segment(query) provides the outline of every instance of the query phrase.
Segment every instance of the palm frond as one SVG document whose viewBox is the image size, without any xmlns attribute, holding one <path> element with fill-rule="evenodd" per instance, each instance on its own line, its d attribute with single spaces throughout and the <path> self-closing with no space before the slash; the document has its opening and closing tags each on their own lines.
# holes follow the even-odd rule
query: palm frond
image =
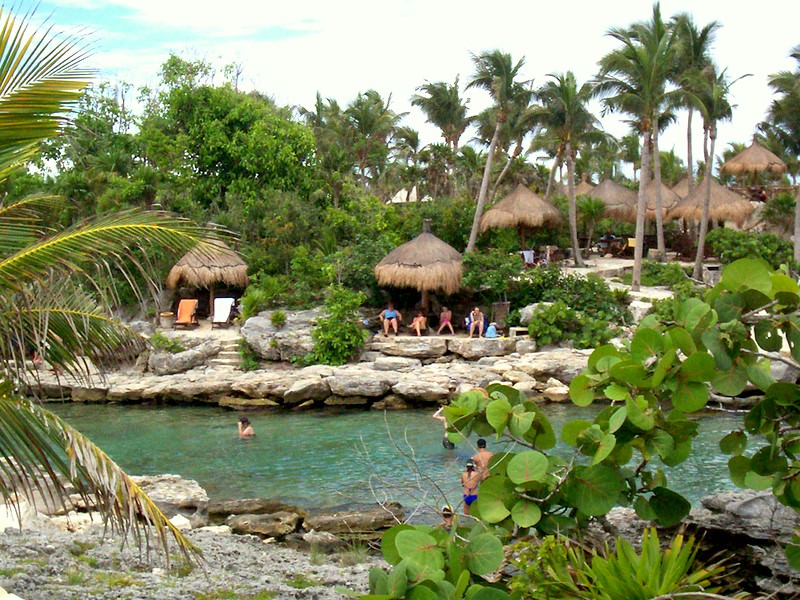
<svg viewBox="0 0 800 600">
<path fill-rule="evenodd" d="M 65 482 L 70 483 L 88 504 L 97 506 L 112 529 L 126 535 L 131 534 L 140 547 L 143 541 L 149 550 L 153 541 L 162 548 L 167 562 L 170 556 L 169 549 L 173 543 L 189 561 L 200 559 L 200 550 L 191 544 L 136 484 L 99 448 L 79 432 L 55 415 L 31 401 L 14 396 L 10 382 L 0 382 L 0 453 L 8 458 L 0 460 L 0 494 L 6 501 L 16 506 L 23 496 L 34 502 L 38 492 L 50 503 L 63 503 L 67 493 Z"/>
</svg>

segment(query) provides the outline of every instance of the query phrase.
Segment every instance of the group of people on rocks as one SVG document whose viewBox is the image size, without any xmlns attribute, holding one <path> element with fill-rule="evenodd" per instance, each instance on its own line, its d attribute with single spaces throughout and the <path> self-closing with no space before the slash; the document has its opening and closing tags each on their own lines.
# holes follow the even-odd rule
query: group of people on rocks
<svg viewBox="0 0 800 600">
<path fill-rule="evenodd" d="M 476 336 L 490 338 L 498 337 L 496 323 L 487 324 L 486 316 L 476 305 L 465 319 L 465 327 L 469 333 L 469 338 Z M 391 330 L 397 335 L 403 319 L 402 315 L 390 301 L 387 306 L 379 315 L 382 324 L 383 336 L 388 337 Z M 449 329 L 450 335 L 456 335 L 452 323 L 453 315 L 451 310 L 445 306 L 441 310 L 439 317 L 439 327 L 436 335 L 441 335 L 444 330 Z M 415 332 L 418 337 L 428 330 L 428 320 L 424 311 L 419 309 L 408 327 Z"/>
</svg>

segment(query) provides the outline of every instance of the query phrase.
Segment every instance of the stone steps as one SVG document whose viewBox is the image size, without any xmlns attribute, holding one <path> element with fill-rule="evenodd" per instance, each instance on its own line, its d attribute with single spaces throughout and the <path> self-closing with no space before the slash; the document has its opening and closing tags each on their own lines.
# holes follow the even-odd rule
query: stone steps
<svg viewBox="0 0 800 600">
<path fill-rule="evenodd" d="M 216 367 L 225 366 L 237 368 L 241 367 L 241 356 L 238 349 L 239 341 L 240 340 L 235 339 L 231 340 L 225 340 L 222 344 L 222 350 L 213 358 L 208 361 L 209 366 Z"/>
</svg>

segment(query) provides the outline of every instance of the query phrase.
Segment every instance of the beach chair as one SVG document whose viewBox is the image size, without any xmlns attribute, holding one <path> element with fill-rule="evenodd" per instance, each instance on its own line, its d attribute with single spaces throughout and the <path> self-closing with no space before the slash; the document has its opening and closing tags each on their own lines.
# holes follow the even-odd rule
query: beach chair
<svg viewBox="0 0 800 600">
<path fill-rule="evenodd" d="M 504 332 L 507 330 L 508 326 L 507 322 L 510 310 L 510 302 L 506 301 L 502 302 L 496 302 L 492 304 L 490 323 L 493 322 L 498 332 Z"/>
<path fill-rule="evenodd" d="M 176 319 L 173 328 L 180 328 L 195 327 L 199 325 L 196 318 L 196 312 L 198 301 L 197 299 L 182 299 L 179 303 Z"/>
<path fill-rule="evenodd" d="M 215 298 L 214 301 L 211 322 L 212 329 L 216 327 L 226 327 L 230 326 L 232 321 L 231 317 L 233 307 L 235 302 L 235 298 Z"/>
</svg>

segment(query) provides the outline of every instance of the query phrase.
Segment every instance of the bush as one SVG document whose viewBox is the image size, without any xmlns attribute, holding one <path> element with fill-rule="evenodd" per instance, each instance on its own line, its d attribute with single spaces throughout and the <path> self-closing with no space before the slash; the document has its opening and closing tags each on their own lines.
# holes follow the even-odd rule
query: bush
<svg viewBox="0 0 800 600">
<path fill-rule="evenodd" d="M 262 275 L 252 280 L 241 299 L 241 319 L 244 321 L 258 314 L 275 306 L 282 298 L 285 288 L 285 281 L 280 277 L 268 275 Z"/>
<path fill-rule="evenodd" d="M 641 285 L 646 286 L 666 286 L 672 288 L 681 283 L 687 281 L 687 274 L 683 267 L 678 263 L 674 262 L 661 263 L 650 261 L 642 261 Z M 623 283 L 630 284 L 632 280 L 632 273 L 625 273 L 622 278 Z"/>
<path fill-rule="evenodd" d="M 272 312 L 270 317 L 272 325 L 277 329 L 281 328 L 285 325 L 287 318 L 285 312 L 278 310 Z"/>
<path fill-rule="evenodd" d="M 780 265 L 785 264 L 795 267 L 793 259 L 793 248 L 791 242 L 773 234 L 765 233 L 749 233 L 731 229 L 719 228 L 708 232 L 707 241 L 711 252 L 718 257 L 723 264 L 727 264 L 742 258 L 761 258 L 768 262 L 772 267 L 777 269 Z"/>
<path fill-rule="evenodd" d="M 159 332 L 155 332 L 151 337 L 150 342 L 154 348 L 173 354 L 185 351 L 185 347 L 178 342 L 167 337 Z"/>
<path fill-rule="evenodd" d="M 325 302 L 325 310 L 327 316 L 318 320 L 317 324 L 312 331 L 312 336 L 315 342 L 315 347 L 311 354 L 305 358 L 304 362 L 311 363 L 337 365 L 345 364 L 359 353 L 365 341 L 365 332 L 362 327 L 358 310 L 367 297 L 361 292 L 355 292 L 339 286 L 331 286 L 328 290 Z"/>
<path fill-rule="evenodd" d="M 241 368 L 245 371 L 250 371 L 258 369 L 260 366 L 260 357 L 243 338 L 240 339 L 238 348 L 241 359 Z"/>
<path fill-rule="evenodd" d="M 529 335 L 540 345 L 548 345 L 555 344 L 565 341 L 572 341 L 576 348 L 591 348 L 605 343 L 617 334 L 617 329 L 609 326 L 608 322 L 582 313 L 569 307 L 562 301 L 557 301 L 548 306 L 541 306 L 535 310 L 528 328 Z"/>
</svg>

